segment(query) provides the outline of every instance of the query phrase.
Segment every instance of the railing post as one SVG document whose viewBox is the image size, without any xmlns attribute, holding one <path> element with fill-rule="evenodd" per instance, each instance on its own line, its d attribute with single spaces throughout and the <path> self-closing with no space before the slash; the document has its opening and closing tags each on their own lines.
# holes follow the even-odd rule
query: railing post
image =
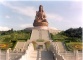
<svg viewBox="0 0 83 60">
<path fill-rule="evenodd" d="M 78 60 L 78 50 L 76 50 L 75 52 L 76 56 L 75 54 L 76 57 L 76 60 Z"/>
<path fill-rule="evenodd" d="M 1 60 L 1 48 L 0 50 L 0 60 Z"/>
<path fill-rule="evenodd" d="M 6 52 L 6 60 L 9 60 L 9 48 Z"/>
<path fill-rule="evenodd" d="M 74 50 L 74 52 L 75 60 L 78 60 L 78 50 Z"/>
</svg>

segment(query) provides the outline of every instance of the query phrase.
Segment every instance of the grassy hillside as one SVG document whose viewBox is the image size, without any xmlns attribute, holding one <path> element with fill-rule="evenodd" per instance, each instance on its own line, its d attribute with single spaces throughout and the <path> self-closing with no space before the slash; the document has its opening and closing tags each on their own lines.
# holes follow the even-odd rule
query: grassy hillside
<svg viewBox="0 0 83 60">
<path fill-rule="evenodd" d="M 1 44 L 0 48 L 2 49 L 6 49 L 11 47 L 12 48 L 13 48 L 17 41 L 28 41 L 26 40 L 30 39 L 31 32 L 29 32 L 24 30 L 12 31 L 14 30 L 11 30 L 7 31 L 1 31 L 0 34 L 0 44 Z M 4 45 L 7 44 L 7 46 L 3 48 L 1 48 L 3 44 Z"/>
<path fill-rule="evenodd" d="M 66 30 L 54 35 L 52 33 L 51 36 L 52 40 L 55 41 L 60 41 L 64 43 L 67 48 L 67 50 L 71 50 L 71 51 L 75 49 L 80 50 L 82 50 L 82 28 L 80 27 L 78 28 L 71 28 L 67 30 Z"/>
</svg>

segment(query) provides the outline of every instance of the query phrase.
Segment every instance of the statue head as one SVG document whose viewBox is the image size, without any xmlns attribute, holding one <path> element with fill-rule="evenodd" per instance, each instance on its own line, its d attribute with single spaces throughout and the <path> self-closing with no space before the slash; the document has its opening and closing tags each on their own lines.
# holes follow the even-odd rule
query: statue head
<svg viewBox="0 0 83 60">
<path fill-rule="evenodd" d="M 39 12 L 43 12 L 43 6 L 41 4 L 39 7 Z"/>
</svg>

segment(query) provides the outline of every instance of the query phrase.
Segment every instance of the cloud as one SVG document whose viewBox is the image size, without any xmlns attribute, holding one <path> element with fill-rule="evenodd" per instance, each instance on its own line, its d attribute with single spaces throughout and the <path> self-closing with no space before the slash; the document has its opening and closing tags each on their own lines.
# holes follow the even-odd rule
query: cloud
<svg viewBox="0 0 83 60">
<path fill-rule="evenodd" d="M 33 27 L 33 25 L 31 24 L 23 24 L 19 26 L 22 28 Z"/>
<path fill-rule="evenodd" d="M 4 1 L 5 0 L 0 0 L 0 3 L 3 3 Z"/>
<path fill-rule="evenodd" d="M 63 19 L 63 17 L 57 14 L 50 13 L 46 13 L 48 19 L 51 20 L 62 21 Z"/>
<path fill-rule="evenodd" d="M 12 9 L 13 9 L 14 12 L 19 13 L 23 15 L 27 16 L 34 19 L 35 15 L 36 15 L 37 8 L 36 8 L 33 6 L 29 6 L 25 7 L 24 5 L 24 7 L 20 6 L 15 6 L 12 4 L 7 2 L 3 2 L 5 3 L 1 3 L 4 5 Z M 47 19 L 52 20 L 62 21 L 63 19 L 63 17 L 58 14 L 57 14 L 46 12 Z"/>
<path fill-rule="evenodd" d="M 20 20 L 24 20 L 22 16 L 21 18 L 19 15 L 18 19 Z"/>
<path fill-rule="evenodd" d="M 32 18 L 35 16 L 36 8 L 32 6 L 23 7 L 21 6 L 14 6 L 14 5 L 7 2 L 5 2 L 1 3 L 5 6 L 9 7 L 9 8 L 13 9 L 14 12 L 19 13 L 21 14 L 29 17 Z"/>
<path fill-rule="evenodd" d="M 5 18 L 9 19 L 11 17 L 8 15 L 6 15 Z"/>
<path fill-rule="evenodd" d="M 0 26 L 0 31 L 6 31 L 11 29 L 12 28 Z"/>
<path fill-rule="evenodd" d="M 73 1 L 70 6 L 70 9 L 82 9 L 82 2 L 80 1 Z"/>
</svg>

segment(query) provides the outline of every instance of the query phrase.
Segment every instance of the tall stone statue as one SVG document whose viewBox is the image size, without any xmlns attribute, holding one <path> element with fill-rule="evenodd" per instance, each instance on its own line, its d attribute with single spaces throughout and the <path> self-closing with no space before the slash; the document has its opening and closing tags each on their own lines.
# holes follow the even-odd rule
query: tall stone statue
<svg viewBox="0 0 83 60">
<path fill-rule="evenodd" d="M 39 7 L 39 11 L 36 11 L 36 18 L 42 20 L 46 18 L 45 14 L 43 10 L 43 6 L 41 4 Z"/>
<path fill-rule="evenodd" d="M 34 26 L 48 26 L 48 22 L 47 22 L 45 13 L 43 9 L 43 6 L 41 4 L 39 7 L 39 11 L 36 11 L 36 15 L 35 18 L 33 25 Z"/>
</svg>

